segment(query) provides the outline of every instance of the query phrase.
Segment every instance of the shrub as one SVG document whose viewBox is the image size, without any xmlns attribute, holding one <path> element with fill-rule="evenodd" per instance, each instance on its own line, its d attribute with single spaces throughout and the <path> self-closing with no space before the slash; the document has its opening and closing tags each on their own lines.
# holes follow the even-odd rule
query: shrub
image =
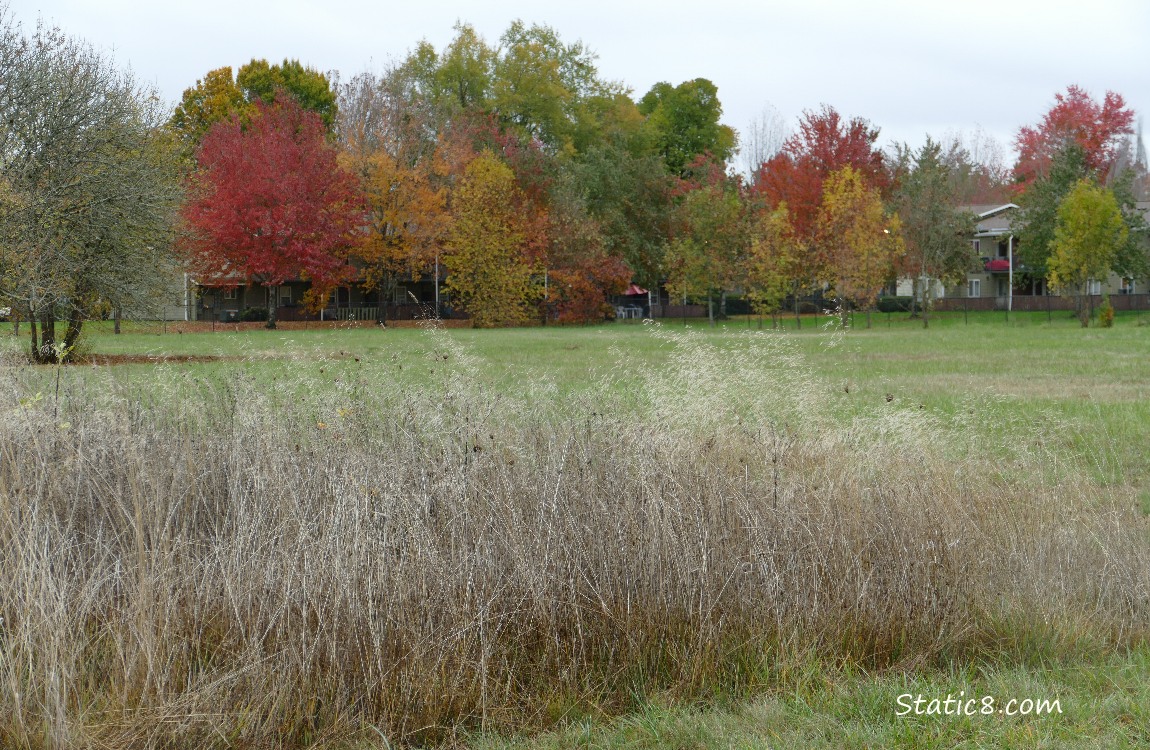
<svg viewBox="0 0 1150 750">
<path fill-rule="evenodd" d="M 1105 296 L 1098 310 L 1098 323 L 1101 327 L 1108 328 L 1113 327 L 1115 312 L 1108 296 Z"/>
<path fill-rule="evenodd" d="M 885 296 L 879 298 L 877 308 L 879 312 L 887 313 L 902 312 L 910 312 L 913 301 L 913 297 L 907 296 Z"/>
<path fill-rule="evenodd" d="M 239 314 L 239 320 L 247 322 L 268 321 L 269 312 L 267 308 L 247 307 Z"/>
</svg>

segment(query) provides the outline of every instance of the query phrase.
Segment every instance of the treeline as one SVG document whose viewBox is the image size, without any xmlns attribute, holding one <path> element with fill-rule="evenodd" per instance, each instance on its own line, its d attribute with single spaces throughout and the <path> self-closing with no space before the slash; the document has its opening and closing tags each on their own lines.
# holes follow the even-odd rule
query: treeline
<svg viewBox="0 0 1150 750">
<path fill-rule="evenodd" d="M 737 289 L 764 315 L 813 291 L 864 311 L 896 277 L 913 278 L 927 310 L 936 283 L 957 284 L 979 263 L 969 241 L 975 218 L 957 207 L 1014 201 L 1022 205 L 1019 270 L 1073 291 L 1111 270 L 1131 278 L 1147 276 L 1146 231 L 1134 203 L 1146 190 L 1146 160 L 1123 97 L 1108 91 L 1102 103 L 1071 86 L 1037 125 L 1019 129 L 1017 164 L 1008 169 L 985 140 L 956 137 L 880 151 L 876 125 L 825 106 L 804 112 L 790 134 L 778 119 L 751 124 L 742 151 L 744 173 L 732 169 L 739 137 L 723 120 L 718 91 L 708 79 L 656 84 L 637 101 L 625 85 L 600 76 L 594 54 L 580 42 L 567 43 L 550 27 L 514 22 L 494 45 L 463 23 L 443 50 L 425 42 L 383 70 L 336 80 L 292 60 L 212 70 L 188 90 L 169 117 L 156 96 L 87 45 L 45 26 L 27 35 L 10 15 L 0 25 L 0 150 L 0 304 L 31 324 L 32 355 L 53 362 L 73 348 L 84 320 L 155 299 L 170 271 L 185 267 L 204 283 L 227 286 L 256 282 L 270 290 L 292 278 L 312 282 L 307 304 L 321 306 L 333 288 L 356 281 L 390 298 L 399 283 L 442 271 L 452 304 L 483 326 L 602 320 L 608 299 L 633 281 L 721 312 L 725 296 Z M 62 342 L 54 334 L 57 318 L 70 321 Z M 1078 189 L 1077 208 L 1062 210 L 1064 199 Z"/>
</svg>

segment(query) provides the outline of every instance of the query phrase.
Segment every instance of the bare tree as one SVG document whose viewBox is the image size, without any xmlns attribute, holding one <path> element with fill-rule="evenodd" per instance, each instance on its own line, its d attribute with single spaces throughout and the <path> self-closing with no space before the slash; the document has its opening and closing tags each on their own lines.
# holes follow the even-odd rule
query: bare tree
<svg viewBox="0 0 1150 750">
<path fill-rule="evenodd" d="M 154 299 L 175 268 L 167 252 L 174 229 L 174 212 L 180 197 L 175 141 L 161 126 L 167 115 L 156 94 L 137 85 L 131 75 L 120 71 L 87 44 L 69 38 L 58 29 L 40 25 L 28 36 L 4 8 L 0 8 L 0 293 L 29 324 L 33 360 L 52 363 L 68 357 L 80 335 L 84 321 L 101 312 Z M 56 322 L 66 318 L 67 328 L 62 342 L 57 339 Z"/>
<path fill-rule="evenodd" d="M 767 104 L 762 111 L 749 125 L 747 131 L 740 139 L 740 147 L 739 151 L 742 164 L 749 179 L 753 183 L 761 165 L 778 152 L 789 134 L 785 120 L 773 105 Z"/>
</svg>

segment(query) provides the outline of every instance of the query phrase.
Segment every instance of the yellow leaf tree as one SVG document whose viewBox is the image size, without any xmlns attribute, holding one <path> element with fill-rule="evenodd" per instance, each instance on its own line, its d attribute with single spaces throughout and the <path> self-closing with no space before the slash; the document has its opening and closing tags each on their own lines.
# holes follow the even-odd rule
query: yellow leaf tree
<svg viewBox="0 0 1150 750">
<path fill-rule="evenodd" d="M 788 295 L 798 294 L 803 282 L 804 275 L 802 266 L 803 248 L 790 222 L 786 203 L 782 202 L 773 210 L 764 210 L 754 221 L 751 232 L 751 242 L 746 272 L 747 293 L 753 308 L 759 314 L 770 314 L 776 328 L 778 324 L 778 314 Z"/>
<path fill-rule="evenodd" d="M 1075 294 L 1077 313 L 1083 328 L 1089 325 L 1089 308 L 1082 302 L 1089 280 L 1103 280 L 1109 273 L 1116 254 L 1128 239 L 1128 230 L 1113 192 L 1084 179 L 1079 181 L 1058 207 L 1054 239 L 1050 244 L 1051 254 L 1048 264 L 1048 280 L 1054 289 Z"/>
<path fill-rule="evenodd" d="M 843 303 L 841 313 L 844 326 L 849 323 L 847 305 L 866 311 L 868 329 L 871 323 L 870 313 L 883 286 L 894 277 L 894 262 L 902 255 L 904 249 L 897 216 L 887 216 L 878 190 L 867 186 L 859 172 L 849 165 L 830 175 L 824 185 L 822 201 L 817 220 L 817 232 L 828 261 L 829 281 L 836 298 Z"/>
<path fill-rule="evenodd" d="M 454 301 L 468 313 L 476 327 L 521 325 L 533 319 L 533 304 L 540 296 L 542 290 L 538 281 L 542 274 L 529 260 L 526 252 L 530 221 L 525 205 L 525 197 L 517 185 L 512 170 L 492 153 L 484 152 L 469 163 L 453 196 L 452 222 L 447 234 L 447 252 L 444 259 L 448 272 L 446 285 Z"/>
</svg>

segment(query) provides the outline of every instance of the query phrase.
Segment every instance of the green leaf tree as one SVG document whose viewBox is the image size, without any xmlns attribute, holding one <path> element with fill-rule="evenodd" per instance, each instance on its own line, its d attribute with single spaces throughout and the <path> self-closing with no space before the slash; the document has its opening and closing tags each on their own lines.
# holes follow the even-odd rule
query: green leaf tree
<svg viewBox="0 0 1150 750">
<path fill-rule="evenodd" d="M 725 313 L 725 295 L 740 281 L 748 244 L 744 208 L 737 182 L 723 175 L 715 182 L 701 186 L 687 193 L 679 207 L 679 219 L 681 230 L 668 247 L 665 261 L 668 291 L 675 296 L 706 298 L 709 319 L 713 326 L 715 318 L 715 296 L 719 297 L 719 314 Z"/>
<path fill-rule="evenodd" d="M 287 92 L 303 109 L 313 111 L 320 115 L 326 129 L 330 132 L 334 126 L 337 116 L 337 98 L 326 75 L 310 68 L 306 68 L 297 60 L 285 59 L 282 64 L 272 65 L 262 59 L 254 59 L 237 71 L 236 83 L 243 92 L 248 102 L 262 101 L 266 103 L 273 103 L 280 91 Z"/>
<path fill-rule="evenodd" d="M 652 134 L 657 150 L 664 158 L 668 171 L 681 176 L 697 157 L 708 154 L 718 162 L 726 162 L 734 152 L 737 142 L 735 130 L 719 122 L 722 109 L 715 85 L 707 79 L 698 78 L 673 87 L 667 82 L 657 83 L 639 102 L 639 111 L 647 117 L 647 126 Z"/>
<path fill-rule="evenodd" d="M 186 157 L 190 159 L 207 133 L 216 123 L 228 121 L 234 116 L 246 124 L 254 110 L 254 102 L 274 103 L 278 92 L 287 92 L 302 108 L 317 112 L 329 132 L 334 128 L 338 111 L 336 95 L 324 74 L 305 67 L 295 60 L 285 60 L 282 65 L 271 65 L 265 60 L 253 60 L 240 68 L 234 79 L 231 67 L 222 67 L 211 71 L 194 86 L 186 89 L 168 124 L 180 139 Z"/>
<path fill-rule="evenodd" d="M 956 209 L 958 181 L 956 171 L 947 161 L 941 145 L 928 137 L 926 143 L 915 153 L 909 170 L 902 178 L 892 200 L 899 218 L 906 249 L 900 264 L 901 271 L 913 279 L 914 298 L 921 301 L 923 326 L 928 327 L 930 313 L 933 305 L 936 282 L 946 285 L 959 284 L 978 259 L 968 238 L 975 232 L 976 222 L 972 214 Z"/>
<path fill-rule="evenodd" d="M 1120 248 L 1127 242 L 1129 233 L 1113 191 L 1095 185 L 1088 179 L 1079 180 L 1059 206 L 1049 262 L 1049 281 L 1054 288 L 1077 295 L 1076 312 L 1083 327 L 1089 325 L 1089 309 L 1083 300 L 1089 281 L 1104 279 L 1108 274 L 1114 259 Z"/>
</svg>

